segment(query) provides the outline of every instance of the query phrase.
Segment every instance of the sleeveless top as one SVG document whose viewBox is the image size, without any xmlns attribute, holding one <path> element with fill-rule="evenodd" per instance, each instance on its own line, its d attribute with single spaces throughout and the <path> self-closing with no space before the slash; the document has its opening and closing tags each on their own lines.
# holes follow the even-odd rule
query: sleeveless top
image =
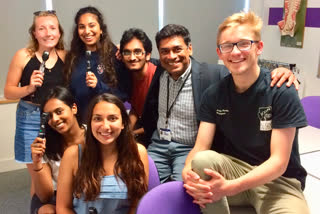
<svg viewBox="0 0 320 214">
<path fill-rule="evenodd" d="M 57 53 L 58 58 L 56 63 L 55 64 L 51 69 L 45 68 L 43 85 L 41 87 L 37 88 L 35 92 L 22 98 L 23 100 L 27 101 L 31 101 L 32 103 L 39 104 L 42 102 L 49 92 L 50 89 L 58 85 L 63 85 L 63 69 L 64 63 L 61 59 Z M 33 56 L 29 61 L 24 68 L 22 74 L 20 82 L 21 87 L 28 85 L 29 85 L 30 81 L 30 78 L 34 70 L 38 70 L 40 66 L 41 63 L 36 56 Z"/>
<path fill-rule="evenodd" d="M 94 207 L 97 211 L 98 214 L 102 213 L 119 214 L 126 214 L 129 212 L 130 204 L 127 198 L 127 188 L 125 183 L 119 178 L 117 178 L 113 175 L 109 176 L 103 176 L 101 183 L 100 193 L 97 199 L 93 201 L 84 201 L 84 196 L 81 196 L 81 198 L 74 198 L 73 203 L 74 211 L 78 214 L 87 214 L 90 207 Z M 81 155 L 81 145 L 79 145 L 79 163 L 80 165 Z"/>
<path fill-rule="evenodd" d="M 51 170 L 53 185 L 54 190 L 57 190 L 57 183 L 59 171 L 61 160 L 56 161 L 52 160 L 50 160 L 45 156 L 43 157 L 44 163 L 46 163 L 50 166 Z"/>
</svg>

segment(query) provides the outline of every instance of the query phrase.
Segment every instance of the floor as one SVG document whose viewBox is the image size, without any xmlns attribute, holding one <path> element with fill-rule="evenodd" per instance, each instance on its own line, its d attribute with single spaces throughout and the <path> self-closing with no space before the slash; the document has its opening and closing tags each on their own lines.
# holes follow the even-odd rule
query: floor
<svg viewBox="0 0 320 214">
<path fill-rule="evenodd" d="M 319 194 L 320 190 L 320 130 L 312 127 L 307 127 L 300 130 L 299 137 L 301 160 L 308 173 L 305 192 L 304 193 L 309 206 L 311 214 L 319 214 L 320 212 Z M 26 169 L 22 169 L 3 173 L 0 173 L 0 214 L 25 214 L 29 213 L 29 205 L 30 199 L 29 194 L 30 182 L 30 178 Z M 245 210 L 233 210 L 231 214 L 249 214 L 249 212 Z"/>
<path fill-rule="evenodd" d="M 26 168 L 18 170 L 8 172 L 0 173 L 0 214 L 25 214 L 29 213 L 30 193 L 29 195 L 31 179 Z"/>
</svg>

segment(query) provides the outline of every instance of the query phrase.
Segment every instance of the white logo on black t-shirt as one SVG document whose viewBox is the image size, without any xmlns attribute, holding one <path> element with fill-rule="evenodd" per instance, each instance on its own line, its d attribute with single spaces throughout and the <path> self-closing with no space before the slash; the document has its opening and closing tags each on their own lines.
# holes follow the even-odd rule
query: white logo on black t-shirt
<svg viewBox="0 0 320 214">
<path fill-rule="evenodd" d="M 224 109 L 217 109 L 216 112 L 217 115 L 226 115 L 229 111 L 230 110 Z"/>
<path fill-rule="evenodd" d="M 272 130 L 272 107 L 270 106 L 266 107 L 259 107 L 258 112 L 258 117 L 260 120 L 260 131 L 268 131 Z"/>
</svg>

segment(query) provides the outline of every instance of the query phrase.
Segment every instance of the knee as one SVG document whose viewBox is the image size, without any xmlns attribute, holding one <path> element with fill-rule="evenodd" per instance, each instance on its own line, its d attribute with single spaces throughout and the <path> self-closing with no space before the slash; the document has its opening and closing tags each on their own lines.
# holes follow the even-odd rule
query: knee
<svg viewBox="0 0 320 214">
<path fill-rule="evenodd" d="M 214 151 L 210 150 L 206 151 L 202 151 L 197 153 L 191 163 L 192 170 L 198 174 L 201 178 L 201 179 L 208 180 L 211 178 L 211 177 L 204 173 L 204 169 L 206 168 L 210 169 L 214 169 L 214 160 L 218 160 L 216 159 L 219 158 L 220 154 Z"/>
<path fill-rule="evenodd" d="M 43 206 L 39 208 L 38 213 L 39 214 L 52 214 L 56 213 L 56 210 L 54 205 L 50 204 L 47 204 L 43 205 Z"/>
</svg>

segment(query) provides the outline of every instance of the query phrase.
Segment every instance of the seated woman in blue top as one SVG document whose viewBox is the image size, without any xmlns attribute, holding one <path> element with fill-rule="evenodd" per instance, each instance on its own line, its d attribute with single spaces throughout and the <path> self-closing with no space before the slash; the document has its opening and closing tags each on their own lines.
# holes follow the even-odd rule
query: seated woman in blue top
<svg viewBox="0 0 320 214">
<path fill-rule="evenodd" d="M 117 48 L 112 42 L 102 15 L 98 9 L 89 6 L 80 9 L 75 16 L 75 26 L 71 43 L 70 51 L 67 53 L 65 64 L 65 79 L 67 86 L 68 84 L 79 105 L 80 116 L 81 122 L 85 122 L 88 103 L 96 95 L 104 93 L 110 93 L 116 95 L 123 101 L 127 100 L 129 91 L 130 77 L 119 61 L 116 59 L 115 55 Z"/>
<path fill-rule="evenodd" d="M 57 86 L 51 90 L 41 105 L 41 111 L 46 112 L 48 116 L 45 128 L 45 138 L 37 137 L 31 145 L 32 158 L 33 162 L 33 170 L 31 171 L 31 175 L 35 193 L 32 198 L 31 205 L 31 214 L 38 213 L 38 214 L 47 213 L 55 213 L 56 191 L 56 186 L 60 163 L 62 157 L 65 149 L 72 145 L 83 144 L 85 140 L 85 127 L 79 124 L 77 118 L 77 106 L 71 93 L 65 88 L 61 86 Z"/>
<path fill-rule="evenodd" d="M 88 213 L 89 208 L 94 207 L 100 213 L 112 213 L 121 214 L 134 213 L 139 199 L 147 192 L 148 176 L 148 158 L 146 149 L 141 145 L 135 142 L 129 126 L 129 118 L 125 108 L 120 99 L 113 95 L 105 93 L 97 96 L 91 101 L 88 111 L 88 126 L 85 145 L 81 151 L 81 146 L 74 145 L 68 148 L 65 152 L 61 163 L 58 181 L 57 198 L 57 213 Z"/>
</svg>

